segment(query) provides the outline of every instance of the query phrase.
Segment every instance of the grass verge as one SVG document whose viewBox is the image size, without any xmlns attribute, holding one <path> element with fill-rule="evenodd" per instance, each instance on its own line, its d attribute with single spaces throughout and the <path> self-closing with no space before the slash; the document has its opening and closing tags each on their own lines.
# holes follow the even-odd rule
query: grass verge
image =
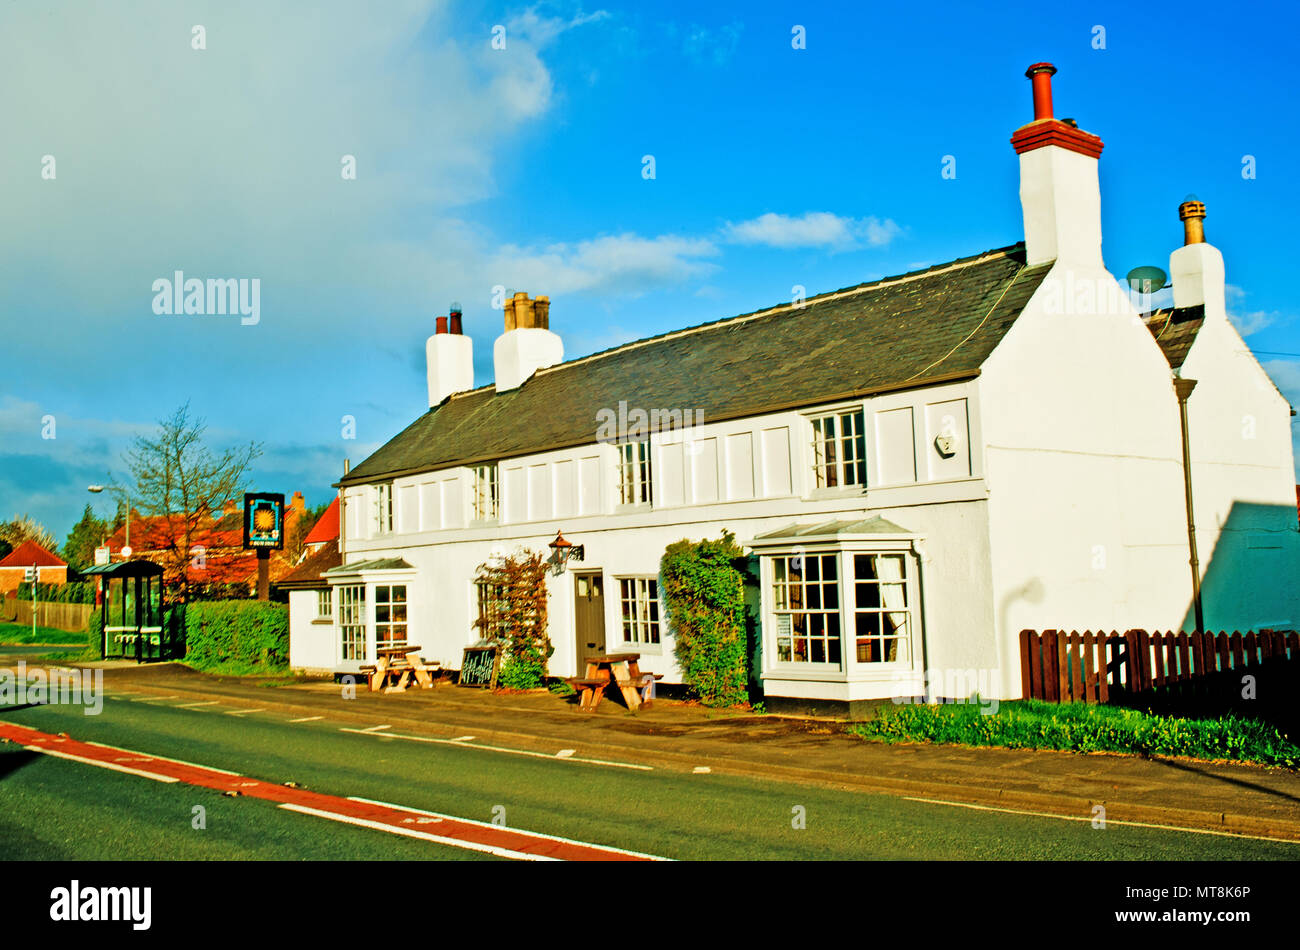
<svg viewBox="0 0 1300 950">
<path fill-rule="evenodd" d="M 1300 746 L 1266 722 L 1233 716 L 1210 719 L 1190 719 L 1158 715 L 1121 707 L 1078 703 L 1054 704 L 1035 701 L 1000 702 L 997 713 L 984 715 L 979 704 L 882 706 L 874 720 L 848 725 L 847 731 L 869 740 L 889 742 L 925 742 L 963 745 L 1160 755 L 1249 762 L 1294 769 L 1300 766 Z"/>
<path fill-rule="evenodd" d="M 45 626 L 37 626 L 34 634 L 31 625 L 11 623 L 0 623 L 0 644 L 10 645 L 33 644 L 71 644 L 80 645 L 88 642 L 88 632 L 72 632 Z"/>
</svg>

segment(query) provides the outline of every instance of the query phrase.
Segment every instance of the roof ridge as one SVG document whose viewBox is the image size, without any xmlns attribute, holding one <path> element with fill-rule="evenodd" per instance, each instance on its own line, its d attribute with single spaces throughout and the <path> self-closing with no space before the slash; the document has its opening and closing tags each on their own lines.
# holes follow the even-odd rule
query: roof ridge
<svg viewBox="0 0 1300 950">
<path fill-rule="evenodd" d="M 1009 245 L 897 275 L 888 276 L 827 292 L 803 299 L 798 307 L 790 302 L 663 333 L 633 341 L 537 370 L 535 375 L 539 376 L 674 338 L 729 324 L 739 324 L 781 312 L 804 308 L 810 305 L 868 292 L 974 265 L 999 257 L 1007 257 L 1025 247 L 1022 241 Z M 450 400 L 467 397 L 485 391 L 495 389 L 495 382 L 453 395 Z"/>
</svg>

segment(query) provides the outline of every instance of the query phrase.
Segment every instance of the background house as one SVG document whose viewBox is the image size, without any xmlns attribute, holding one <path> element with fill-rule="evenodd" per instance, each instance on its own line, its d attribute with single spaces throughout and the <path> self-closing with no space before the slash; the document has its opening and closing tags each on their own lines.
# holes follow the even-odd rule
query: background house
<svg viewBox="0 0 1300 950">
<path fill-rule="evenodd" d="M 39 583 L 52 584 L 61 584 L 67 581 L 67 563 L 32 540 L 27 540 L 22 542 L 0 561 L 0 594 L 15 591 L 24 580 L 26 569 L 35 566 L 39 569 Z"/>
</svg>

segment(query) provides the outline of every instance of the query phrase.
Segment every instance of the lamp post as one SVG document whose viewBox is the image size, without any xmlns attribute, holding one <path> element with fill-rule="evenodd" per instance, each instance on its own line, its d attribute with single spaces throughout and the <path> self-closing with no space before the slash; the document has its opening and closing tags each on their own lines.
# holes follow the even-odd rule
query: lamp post
<svg viewBox="0 0 1300 950">
<path fill-rule="evenodd" d="M 129 490 L 123 489 L 126 501 L 125 542 L 122 549 L 123 557 L 129 559 L 132 553 L 130 542 L 131 503 Z M 105 491 L 105 486 L 97 484 L 87 486 L 89 492 L 97 494 Z"/>
</svg>

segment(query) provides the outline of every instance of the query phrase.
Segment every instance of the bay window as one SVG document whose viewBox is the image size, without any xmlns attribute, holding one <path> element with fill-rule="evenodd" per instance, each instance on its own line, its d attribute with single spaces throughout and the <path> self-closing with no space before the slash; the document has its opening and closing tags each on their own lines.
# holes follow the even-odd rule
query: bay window
<svg viewBox="0 0 1300 950">
<path fill-rule="evenodd" d="M 837 556 L 833 554 L 821 555 L 781 555 L 773 559 L 772 600 L 776 624 L 777 661 L 784 663 L 840 664 L 842 655 L 838 583 Z"/>
<path fill-rule="evenodd" d="M 405 643 L 407 639 L 407 606 L 405 585 L 375 585 L 375 637 L 377 646 Z"/>
<path fill-rule="evenodd" d="M 366 642 L 366 619 L 365 586 L 361 584 L 338 586 L 338 621 L 341 640 L 340 645 L 340 659 L 345 660 L 363 660 L 367 659 Z"/>
</svg>

